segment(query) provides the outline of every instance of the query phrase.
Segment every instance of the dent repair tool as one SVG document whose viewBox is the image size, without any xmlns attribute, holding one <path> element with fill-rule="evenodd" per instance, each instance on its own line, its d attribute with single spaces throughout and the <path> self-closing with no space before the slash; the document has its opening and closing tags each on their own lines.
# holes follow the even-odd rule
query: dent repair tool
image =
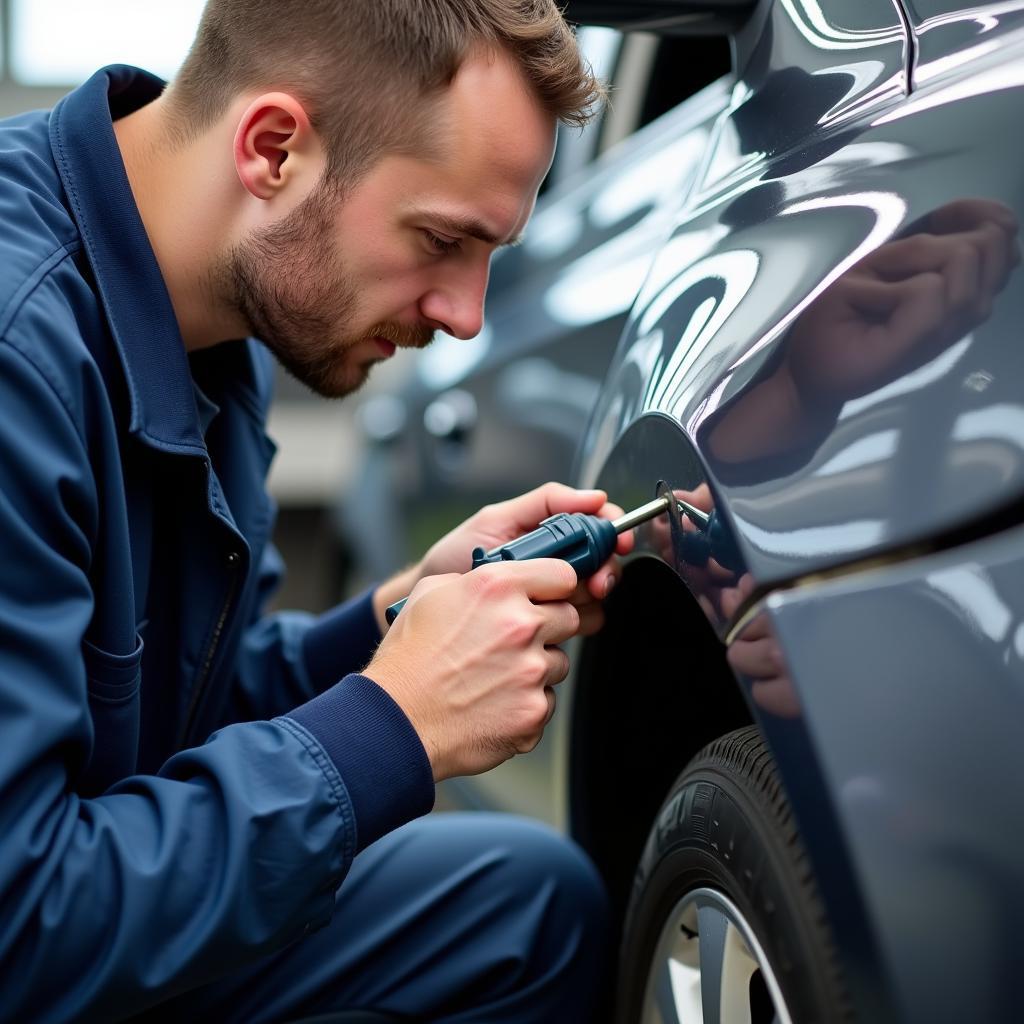
<svg viewBox="0 0 1024 1024">
<path fill-rule="evenodd" d="M 679 512 L 685 515 L 697 528 L 697 532 L 684 532 L 682 539 L 682 558 L 693 566 L 704 567 L 712 556 L 724 568 L 734 572 L 742 572 L 745 564 L 731 529 L 714 508 L 709 514 L 682 499 L 676 499 Z"/>
<path fill-rule="evenodd" d="M 590 577 L 606 562 L 613 552 L 620 534 L 662 514 L 669 509 L 672 499 L 668 494 L 612 521 L 581 513 L 561 513 L 544 520 L 537 529 L 488 552 L 481 548 L 474 549 L 472 556 L 472 570 L 486 564 L 510 560 L 522 560 L 540 558 L 561 558 L 573 566 L 580 580 Z M 406 598 L 388 607 L 385 614 L 388 624 L 392 623 L 406 603 Z"/>
</svg>

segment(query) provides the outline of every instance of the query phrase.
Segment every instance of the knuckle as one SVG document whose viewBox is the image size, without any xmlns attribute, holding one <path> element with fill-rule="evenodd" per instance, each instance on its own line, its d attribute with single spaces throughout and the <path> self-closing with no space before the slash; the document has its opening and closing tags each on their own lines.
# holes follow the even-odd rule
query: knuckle
<svg viewBox="0 0 1024 1024">
<path fill-rule="evenodd" d="M 497 599 L 507 595 L 509 588 L 508 581 L 505 574 L 499 571 L 500 566 L 492 565 L 485 565 L 467 575 L 471 589 L 481 598 L 487 600 Z"/>
<path fill-rule="evenodd" d="M 522 677 L 531 687 L 536 687 L 546 682 L 548 675 L 548 662 L 542 655 L 532 655 L 524 659 L 522 666 Z"/>
<path fill-rule="evenodd" d="M 516 754 L 526 754 L 532 752 L 538 744 L 542 734 L 531 734 L 517 741 L 515 745 Z"/>
<path fill-rule="evenodd" d="M 511 645 L 518 647 L 527 647 L 533 642 L 537 632 L 537 624 L 519 617 L 507 620 L 505 625 L 504 636 Z"/>
<path fill-rule="evenodd" d="M 551 708 L 545 690 L 540 689 L 531 705 L 528 733 L 531 737 L 535 736 L 539 738 L 549 719 Z"/>
</svg>

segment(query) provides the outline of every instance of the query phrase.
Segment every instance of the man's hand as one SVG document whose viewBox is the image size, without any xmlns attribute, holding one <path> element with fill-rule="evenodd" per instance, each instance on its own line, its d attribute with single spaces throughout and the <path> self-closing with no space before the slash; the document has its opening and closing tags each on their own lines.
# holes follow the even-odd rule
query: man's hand
<svg viewBox="0 0 1024 1024">
<path fill-rule="evenodd" d="M 598 490 L 579 490 L 557 483 L 548 483 L 520 497 L 486 507 L 438 541 L 427 553 L 422 562 L 382 585 L 374 595 L 374 608 L 382 633 L 388 629 L 383 615 L 387 607 L 409 594 L 418 580 L 435 575 L 469 572 L 471 566 L 471 554 L 475 546 L 490 550 L 537 528 L 540 522 L 553 514 L 578 512 L 614 519 L 624 514 L 622 509 L 608 502 L 605 492 Z M 592 635 L 604 624 L 601 601 L 612 589 L 621 571 L 617 560 L 613 558 L 590 579 L 580 584 L 571 600 L 580 613 L 580 635 Z M 630 530 L 619 538 L 617 550 L 620 555 L 628 553 L 634 542 Z"/>
<path fill-rule="evenodd" d="M 963 199 L 934 210 L 922 225 L 924 231 L 881 245 L 831 285 L 794 323 L 787 341 L 785 366 L 802 407 L 811 411 L 822 404 L 831 409 L 848 400 L 870 392 L 939 354 L 989 317 L 994 302 L 1020 260 L 1017 220 L 1010 208 L 989 200 Z"/>
<path fill-rule="evenodd" d="M 567 563 L 552 558 L 488 565 L 470 573 L 433 576 L 417 584 L 365 672 L 399 704 L 416 730 L 429 757 L 436 780 L 486 771 L 516 754 L 532 750 L 556 707 L 553 686 L 564 679 L 570 666 L 566 654 L 556 646 L 577 633 L 581 615 L 569 601 L 578 586 L 575 572 Z"/>
</svg>

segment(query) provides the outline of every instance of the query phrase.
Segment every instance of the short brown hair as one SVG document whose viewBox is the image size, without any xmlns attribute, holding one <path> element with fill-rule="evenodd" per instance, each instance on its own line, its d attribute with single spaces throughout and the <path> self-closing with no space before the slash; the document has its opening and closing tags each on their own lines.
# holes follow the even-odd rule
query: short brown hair
<svg viewBox="0 0 1024 1024">
<path fill-rule="evenodd" d="M 603 94 L 554 0 L 208 0 L 193 47 L 167 95 L 173 120 L 187 138 L 194 137 L 216 121 L 241 91 L 270 88 L 292 92 L 305 104 L 328 152 L 328 175 L 352 178 L 385 152 L 408 145 L 421 126 L 423 104 L 449 84 L 467 55 L 478 47 L 501 49 L 513 57 L 543 108 L 563 123 L 580 126 L 586 123 Z"/>
</svg>

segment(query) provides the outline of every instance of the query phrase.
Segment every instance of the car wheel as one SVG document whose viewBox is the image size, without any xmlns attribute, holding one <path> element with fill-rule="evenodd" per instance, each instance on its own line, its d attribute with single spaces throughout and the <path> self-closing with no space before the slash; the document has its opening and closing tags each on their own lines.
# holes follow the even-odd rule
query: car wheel
<svg viewBox="0 0 1024 1024">
<path fill-rule="evenodd" d="M 850 1018 L 833 944 L 808 862 L 771 757 L 757 729 L 751 726 L 726 735 L 703 749 L 680 775 L 659 812 L 641 858 L 626 918 L 620 976 L 619 1020 L 625 1024 L 806 1024 L 844 1021 Z"/>
</svg>

